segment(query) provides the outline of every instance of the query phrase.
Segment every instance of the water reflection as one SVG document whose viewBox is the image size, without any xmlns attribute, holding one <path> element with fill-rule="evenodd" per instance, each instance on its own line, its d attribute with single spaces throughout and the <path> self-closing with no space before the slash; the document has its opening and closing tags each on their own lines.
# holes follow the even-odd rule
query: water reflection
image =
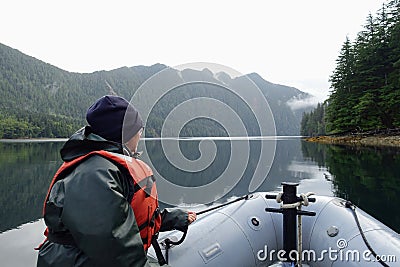
<svg viewBox="0 0 400 267">
<path fill-rule="evenodd" d="M 61 163 L 59 152 L 63 142 L 25 142 L 9 143 L 0 143 L 1 152 L 0 159 L 1 172 L 0 177 L 0 203 L 2 207 L 0 214 L 0 232 L 17 227 L 21 224 L 39 219 L 41 216 L 43 201 L 51 179 Z M 330 184 L 323 179 L 324 170 L 316 168 L 315 162 L 308 160 L 304 161 L 301 149 L 301 144 L 299 138 L 286 138 L 278 140 L 276 149 L 275 158 L 268 175 L 257 191 L 270 191 L 279 190 L 282 181 L 301 182 L 300 192 L 313 190 L 320 194 L 332 195 Z M 246 142 L 242 140 L 215 140 L 218 152 L 214 162 L 202 172 L 196 173 L 190 173 L 180 170 L 169 163 L 162 151 L 159 140 L 146 142 L 149 155 L 157 171 L 174 183 L 192 187 L 206 184 L 211 182 L 223 172 L 231 157 L 230 142 Z M 250 141 L 251 153 L 248 163 L 243 175 L 238 183 L 221 201 L 231 197 L 244 195 L 248 193 L 248 187 L 257 165 L 260 152 L 261 142 L 271 142 L 271 139 L 256 139 Z M 190 159 L 196 159 L 199 155 L 199 140 L 190 141 L 186 140 L 179 143 L 183 154 Z"/>
<path fill-rule="evenodd" d="M 275 157 L 267 178 L 256 191 L 280 191 L 281 181 L 300 182 L 299 192 L 313 191 L 320 195 L 335 195 L 348 199 L 396 231 L 400 232 L 399 200 L 400 192 L 400 180 L 398 171 L 400 164 L 400 151 L 395 149 L 377 149 L 373 148 L 363 149 L 333 146 L 302 142 L 299 138 L 279 138 L 277 142 Z M 7 262 L 7 266 L 33 266 L 37 253 L 32 249 L 43 240 L 44 220 L 39 220 L 45 195 L 51 179 L 61 163 L 59 152 L 63 142 L 20 143 L 0 143 L 1 152 L 0 159 L 0 204 L 2 208 L 0 212 L 0 262 Z M 209 183 L 222 172 L 230 158 L 230 142 L 241 142 L 241 140 L 219 140 L 215 142 L 218 152 L 214 162 L 201 173 L 191 173 L 183 172 L 167 162 L 159 143 L 156 139 L 154 142 L 146 142 L 148 153 L 157 170 L 173 182 L 188 186 L 196 186 Z M 247 194 L 249 184 L 257 164 L 261 142 L 271 142 L 267 139 L 250 140 L 251 152 L 249 162 L 241 180 L 220 202 L 229 198 Z M 186 141 L 180 143 L 183 155 L 192 160 L 199 157 L 199 140 Z"/>
<path fill-rule="evenodd" d="M 48 188 L 50 180 L 61 163 L 59 153 L 62 143 L 58 142 L 47 142 L 41 143 L 35 142 L 0 143 L 0 167 L 1 171 L 0 178 L 0 201 L 1 205 L 0 214 L 0 232 L 14 228 L 24 223 L 38 219 L 42 216 L 42 209 L 44 198 Z"/>
<path fill-rule="evenodd" d="M 269 172 L 267 173 L 264 181 L 256 191 L 277 191 L 281 190 L 281 181 L 300 182 L 299 192 L 304 192 L 313 191 L 321 195 L 325 195 L 332 196 L 332 184 L 328 181 L 324 179 L 324 173 L 327 173 L 326 168 L 317 166 L 312 160 L 304 159 L 301 149 L 301 143 L 300 138 L 290 137 L 281 138 L 273 140 L 267 138 L 263 139 L 239 140 L 214 140 L 217 148 L 216 155 L 211 165 L 203 171 L 196 173 L 184 171 L 169 163 L 161 148 L 160 140 L 155 140 L 151 142 L 146 142 L 147 150 L 153 165 L 156 169 L 158 173 L 171 182 L 183 186 L 188 186 L 192 187 L 204 185 L 214 181 L 222 174 L 231 159 L 231 151 L 230 147 L 232 142 L 249 142 L 250 150 L 250 154 L 247 165 L 239 181 L 232 190 L 225 194 L 218 202 L 222 202 L 229 198 L 237 196 L 241 196 L 249 193 L 248 189 L 255 172 L 261 152 L 261 146 L 266 147 L 271 146 L 270 142 L 276 142 L 276 150 L 274 160 Z M 182 152 L 188 159 L 195 160 L 200 156 L 199 145 L 200 140 L 185 140 L 179 143 Z M 185 202 L 185 198 L 181 196 L 181 205 L 196 204 L 196 203 Z M 159 191 L 160 196 L 165 193 L 161 185 Z M 236 173 L 243 172 L 238 169 Z M 219 197 L 216 193 L 215 198 Z"/>
<path fill-rule="evenodd" d="M 321 167 L 326 167 L 329 173 L 325 173 L 325 178 L 333 184 L 333 191 L 335 195 L 349 200 L 396 231 L 400 233 L 400 209 L 398 205 L 400 198 L 400 175 L 399 171 L 400 163 L 400 149 L 390 148 L 376 148 L 372 147 L 366 148 L 337 146 L 320 144 L 314 143 L 302 142 L 302 151 L 305 157 L 310 159 L 315 162 Z"/>
<path fill-rule="evenodd" d="M 400 150 L 396 149 L 360 148 L 352 148 L 303 142 L 298 138 L 286 138 L 278 140 L 274 161 L 268 175 L 257 191 L 275 191 L 280 190 L 281 181 L 300 182 L 299 192 L 313 191 L 320 195 L 334 195 L 350 200 L 357 205 L 395 230 L 400 232 L 400 210 L 397 204 L 400 199 Z M 40 219 L 41 215 L 43 202 L 50 180 L 61 163 L 59 152 L 63 142 L 25 143 L 0 143 L 1 152 L 0 159 L 0 203 L 2 208 L 0 212 L 0 232 L 15 228 L 24 223 Z M 158 141 L 147 142 L 149 155 L 158 172 L 174 183 L 192 187 L 210 183 L 223 172 L 230 159 L 230 142 L 242 142 L 239 140 L 232 141 L 226 140 L 215 141 L 218 152 L 213 163 L 203 171 L 199 173 L 192 173 L 183 171 L 168 163 Z M 267 142 L 271 140 L 250 140 L 251 152 L 249 162 L 243 176 L 238 183 L 220 202 L 232 197 L 248 194 L 248 186 L 255 170 L 260 151 L 261 142 Z M 198 147 L 200 140 L 186 141 L 180 143 L 183 154 L 190 159 L 196 159 L 200 153 Z"/>
</svg>

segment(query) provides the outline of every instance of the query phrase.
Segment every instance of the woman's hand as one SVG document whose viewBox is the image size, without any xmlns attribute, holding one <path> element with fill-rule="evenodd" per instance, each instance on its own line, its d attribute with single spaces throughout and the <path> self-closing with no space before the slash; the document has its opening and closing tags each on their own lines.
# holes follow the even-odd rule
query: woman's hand
<svg viewBox="0 0 400 267">
<path fill-rule="evenodd" d="M 189 225 L 197 219 L 197 214 L 195 212 L 189 211 L 188 214 L 188 219 Z"/>
</svg>

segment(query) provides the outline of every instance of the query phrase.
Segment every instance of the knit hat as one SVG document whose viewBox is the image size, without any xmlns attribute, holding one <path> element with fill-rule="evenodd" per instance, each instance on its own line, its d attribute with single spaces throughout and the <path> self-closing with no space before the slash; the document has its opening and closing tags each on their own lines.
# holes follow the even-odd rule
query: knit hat
<svg viewBox="0 0 400 267">
<path fill-rule="evenodd" d="M 143 126 L 143 122 L 138 112 L 133 105 L 132 105 L 125 99 L 118 96 L 108 95 L 100 98 L 87 110 L 86 119 L 92 129 L 92 132 L 108 140 L 120 143 L 124 143 L 130 140 Z"/>
</svg>

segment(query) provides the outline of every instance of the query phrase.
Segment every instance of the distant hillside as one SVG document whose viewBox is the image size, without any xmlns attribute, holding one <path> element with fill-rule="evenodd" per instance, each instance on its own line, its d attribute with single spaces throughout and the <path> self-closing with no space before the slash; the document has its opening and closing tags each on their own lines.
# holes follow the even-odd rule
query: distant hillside
<svg viewBox="0 0 400 267">
<path fill-rule="evenodd" d="M 0 138 L 51 137 L 66 137 L 85 124 L 85 113 L 90 104 L 102 95 L 115 93 L 128 99 L 132 97 L 134 91 L 147 79 L 167 66 L 160 64 L 149 66 L 124 67 L 110 71 L 99 71 L 88 74 L 74 73 L 68 72 L 29 56 L 0 43 L 0 91 L 2 96 L 0 100 Z M 294 99 L 303 99 L 311 96 L 294 88 L 270 83 L 255 73 L 248 75 L 260 88 L 267 99 L 274 115 L 278 135 L 298 135 L 301 117 L 305 109 L 292 110 L 287 103 Z M 180 98 L 170 97 L 170 101 L 162 103 L 146 123 L 146 132 L 150 137 L 159 135 L 161 126 L 166 114 L 177 102 Z M 221 73 L 217 76 L 208 71 L 183 70 L 185 71 L 171 70 L 176 72 L 176 76 L 182 79 L 187 75 L 198 75 L 199 79 L 208 79 L 218 83 L 233 84 L 240 82 L 241 76 L 233 79 L 227 74 Z M 208 121 L 201 121 L 197 123 L 192 123 L 182 131 L 182 135 L 223 135 L 220 128 L 215 123 Z M 191 87 L 186 89 L 181 99 L 186 99 L 208 90 L 207 86 L 201 89 Z M 222 93 L 216 92 L 216 97 Z"/>
<path fill-rule="evenodd" d="M 257 85 L 263 92 L 271 108 L 275 120 L 277 132 L 278 135 L 300 135 L 300 123 L 303 113 L 311 110 L 311 106 L 298 107 L 294 108 L 295 103 L 304 101 L 301 100 L 306 100 L 312 97 L 310 94 L 301 91 L 293 87 L 275 84 L 269 82 L 265 80 L 259 75 L 256 72 L 248 75 Z M 291 107 L 292 103 L 293 107 Z"/>
</svg>

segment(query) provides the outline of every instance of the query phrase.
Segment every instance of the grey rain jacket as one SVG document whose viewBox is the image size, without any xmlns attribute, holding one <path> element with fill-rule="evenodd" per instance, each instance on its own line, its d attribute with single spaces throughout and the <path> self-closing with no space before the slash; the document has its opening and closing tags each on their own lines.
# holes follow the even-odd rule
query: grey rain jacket
<svg viewBox="0 0 400 267">
<path fill-rule="evenodd" d="M 56 182 L 52 188 L 47 204 L 44 218 L 49 230 L 56 234 L 72 237 L 75 245 L 64 245 L 47 241 L 40 247 L 37 262 L 37 267 L 128 267 L 159 266 L 156 259 L 148 259 L 144 250 L 133 210 L 127 200 L 127 196 L 131 185 L 125 175 L 110 161 L 100 156 L 95 155 L 82 162 L 69 174 L 63 179 Z M 69 161 L 95 150 L 104 150 L 116 153 L 123 153 L 123 148 L 120 144 L 108 141 L 92 133 L 88 126 L 76 132 L 65 144 L 61 150 L 61 156 L 64 161 Z M 166 231 L 174 229 L 183 230 L 188 224 L 187 212 L 179 209 L 166 209 L 161 212 L 162 222 L 160 231 Z"/>
</svg>

